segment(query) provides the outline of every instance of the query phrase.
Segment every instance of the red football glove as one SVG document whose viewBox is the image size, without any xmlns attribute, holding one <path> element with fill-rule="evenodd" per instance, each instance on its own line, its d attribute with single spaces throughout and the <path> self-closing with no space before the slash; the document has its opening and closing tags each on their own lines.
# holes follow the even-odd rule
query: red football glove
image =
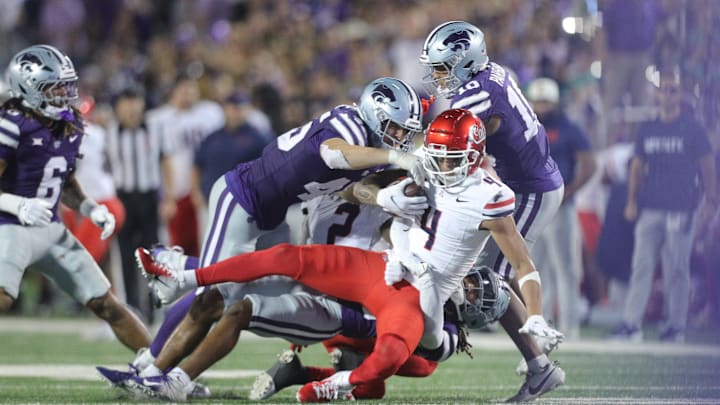
<svg viewBox="0 0 720 405">
<path fill-rule="evenodd" d="M 427 114 L 428 112 L 435 100 L 435 96 L 430 96 L 430 98 L 421 98 L 421 102 L 422 106 L 423 114 Z"/>
</svg>

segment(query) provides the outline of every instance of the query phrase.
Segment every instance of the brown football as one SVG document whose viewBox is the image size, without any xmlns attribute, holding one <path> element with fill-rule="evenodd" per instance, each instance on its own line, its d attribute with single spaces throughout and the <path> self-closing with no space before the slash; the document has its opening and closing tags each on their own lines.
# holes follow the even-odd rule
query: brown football
<svg viewBox="0 0 720 405">
<path fill-rule="evenodd" d="M 404 189 L 404 194 L 407 196 L 419 196 L 424 194 L 424 191 L 422 187 L 416 183 L 414 182 L 410 182 Z"/>
</svg>

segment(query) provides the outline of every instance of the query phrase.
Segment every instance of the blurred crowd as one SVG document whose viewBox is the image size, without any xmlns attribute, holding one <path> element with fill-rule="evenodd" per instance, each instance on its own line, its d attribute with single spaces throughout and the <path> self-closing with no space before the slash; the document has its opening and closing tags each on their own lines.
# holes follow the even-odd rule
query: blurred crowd
<svg viewBox="0 0 720 405">
<path fill-rule="evenodd" d="M 580 219 L 583 247 L 581 311 L 585 320 L 601 322 L 618 307 L 631 272 L 629 260 L 606 260 L 598 255 L 627 256 L 627 228 L 608 235 L 605 223 L 622 213 L 612 212 L 613 189 L 625 187 L 636 125 L 656 115 L 652 92 L 660 68 L 676 66 L 682 79 L 683 104 L 706 129 L 716 154 L 720 146 L 720 6 L 715 0 L 442 0 L 361 1 L 357 0 L 7 0 L 0 3 L 0 60 L 8 62 L 12 54 L 32 43 L 51 43 L 70 55 L 79 71 L 81 95 L 95 107 L 91 119 L 103 127 L 114 118 L 117 97 L 130 88 L 142 88 L 146 111 L 166 104 L 180 77 L 197 81 L 200 99 L 222 103 L 233 97 L 241 97 L 253 111 L 258 129 L 278 136 L 337 104 L 353 102 L 366 83 L 379 76 L 396 76 L 423 92 L 421 79 L 425 73 L 417 61 L 424 39 L 432 28 L 446 20 L 466 20 L 484 30 L 490 59 L 511 69 L 522 89 L 539 76 L 553 79 L 559 84 L 561 109 L 587 133 L 597 165 L 594 175 L 577 195 L 575 208 Z M 717 215 L 699 229 L 693 252 L 692 322 L 700 324 L 719 318 L 717 261 L 719 227 Z M 654 294 L 646 316 L 659 319 L 663 310 L 662 294 Z"/>
</svg>

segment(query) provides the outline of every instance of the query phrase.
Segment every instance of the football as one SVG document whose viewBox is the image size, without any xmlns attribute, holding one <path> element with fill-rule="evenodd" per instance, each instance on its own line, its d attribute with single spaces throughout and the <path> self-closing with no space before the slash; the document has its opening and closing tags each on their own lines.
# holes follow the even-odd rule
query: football
<svg viewBox="0 0 720 405">
<path fill-rule="evenodd" d="M 410 182 L 404 189 L 404 194 L 411 197 L 414 196 L 419 196 L 424 194 L 424 191 L 422 187 L 416 183 L 414 182 Z"/>
</svg>

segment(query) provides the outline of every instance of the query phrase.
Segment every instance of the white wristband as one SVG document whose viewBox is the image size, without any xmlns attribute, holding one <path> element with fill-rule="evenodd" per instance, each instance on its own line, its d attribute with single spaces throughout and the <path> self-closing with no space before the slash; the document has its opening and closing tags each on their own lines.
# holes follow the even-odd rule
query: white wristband
<svg viewBox="0 0 720 405">
<path fill-rule="evenodd" d="M 399 156 L 398 152 L 396 150 L 392 150 L 392 149 L 388 151 L 388 163 L 392 165 L 395 165 Z"/>
<path fill-rule="evenodd" d="M 527 274 L 519 279 L 518 282 L 519 289 L 521 289 L 525 282 L 532 280 L 536 281 L 538 284 L 538 286 L 541 286 L 541 281 L 539 273 L 540 272 L 534 271 L 528 274 Z"/>
<path fill-rule="evenodd" d="M 0 211 L 6 212 L 17 216 L 20 208 L 21 203 L 23 202 L 24 198 L 13 194 L 7 193 L 0 193 Z"/>
<path fill-rule="evenodd" d="M 79 212 L 83 215 L 87 217 L 89 217 L 92 210 L 98 206 L 98 203 L 92 199 L 88 198 L 86 198 L 86 199 L 82 201 L 79 208 Z"/>
</svg>

